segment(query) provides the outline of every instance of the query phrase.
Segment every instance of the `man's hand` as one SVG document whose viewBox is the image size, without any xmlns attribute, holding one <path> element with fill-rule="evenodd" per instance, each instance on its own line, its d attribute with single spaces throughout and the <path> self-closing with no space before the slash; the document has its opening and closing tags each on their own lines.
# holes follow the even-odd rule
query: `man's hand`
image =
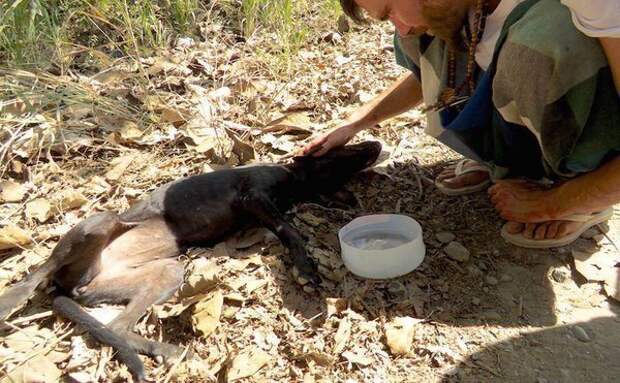
<svg viewBox="0 0 620 383">
<path fill-rule="evenodd" d="M 360 129 L 353 124 L 346 124 L 334 129 L 328 133 L 317 138 L 312 141 L 302 149 L 300 154 L 303 155 L 322 156 L 330 150 L 334 148 L 342 146 L 349 142 Z"/>
</svg>

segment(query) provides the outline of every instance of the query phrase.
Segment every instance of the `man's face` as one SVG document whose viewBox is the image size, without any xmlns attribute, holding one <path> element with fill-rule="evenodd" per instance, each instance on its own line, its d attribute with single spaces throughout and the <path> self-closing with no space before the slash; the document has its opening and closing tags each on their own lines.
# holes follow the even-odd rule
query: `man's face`
<svg viewBox="0 0 620 383">
<path fill-rule="evenodd" d="M 428 33 L 443 39 L 455 48 L 461 46 L 460 31 L 466 19 L 469 1 L 460 0 L 355 0 L 360 7 L 368 12 L 371 17 L 378 20 L 388 20 L 392 22 L 400 36 L 416 35 L 423 33 Z"/>
</svg>

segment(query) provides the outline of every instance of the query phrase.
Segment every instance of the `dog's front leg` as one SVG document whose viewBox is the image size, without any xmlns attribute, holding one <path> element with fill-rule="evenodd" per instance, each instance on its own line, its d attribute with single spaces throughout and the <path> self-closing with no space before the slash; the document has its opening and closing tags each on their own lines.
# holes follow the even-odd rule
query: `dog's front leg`
<svg viewBox="0 0 620 383">
<path fill-rule="evenodd" d="M 318 285 L 320 282 L 315 265 L 307 255 L 304 241 L 297 229 L 286 221 L 275 205 L 265 193 L 251 192 L 241 198 L 239 202 L 240 208 L 245 212 L 251 215 L 275 234 L 280 240 L 284 246 L 288 248 L 293 259 L 293 262 L 299 273 L 299 277 L 298 281 L 302 284 L 306 283 L 310 281 Z"/>
</svg>

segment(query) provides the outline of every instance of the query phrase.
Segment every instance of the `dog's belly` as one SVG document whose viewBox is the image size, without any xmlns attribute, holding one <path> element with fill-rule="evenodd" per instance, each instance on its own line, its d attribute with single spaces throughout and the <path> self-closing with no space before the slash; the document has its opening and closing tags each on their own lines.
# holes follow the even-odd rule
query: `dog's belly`
<svg viewBox="0 0 620 383">
<path fill-rule="evenodd" d="M 128 267 L 138 266 L 153 260 L 176 257 L 180 251 L 174 234 L 162 218 L 152 218 L 142 223 L 119 236 L 109 243 L 102 252 L 101 257 L 101 273 L 118 273 Z"/>
</svg>

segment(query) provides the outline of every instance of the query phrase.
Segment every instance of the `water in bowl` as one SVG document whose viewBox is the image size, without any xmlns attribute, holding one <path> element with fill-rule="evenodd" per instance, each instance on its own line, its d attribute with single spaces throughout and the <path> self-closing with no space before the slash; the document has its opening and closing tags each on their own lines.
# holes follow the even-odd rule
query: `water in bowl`
<svg viewBox="0 0 620 383">
<path fill-rule="evenodd" d="M 344 240 L 347 244 L 358 249 L 365 250 L 384 250 L 394 248 L 402 245 L 411 241 L 411 239 L 404 235 L 397 233 L 381 231 L 353 231 L 346 236 Z"/>
</svg>

